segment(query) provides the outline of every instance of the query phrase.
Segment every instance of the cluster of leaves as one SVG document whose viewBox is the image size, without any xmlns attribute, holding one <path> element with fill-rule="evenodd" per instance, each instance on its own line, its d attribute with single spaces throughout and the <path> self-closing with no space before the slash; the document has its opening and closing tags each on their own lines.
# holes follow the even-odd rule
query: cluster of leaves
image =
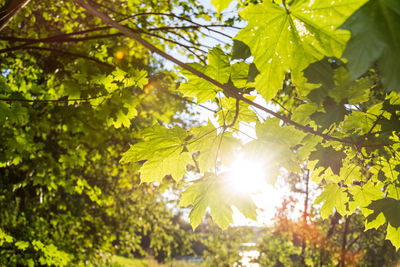
<svg viewBox="0 0 400 267">
<path fill-rule="evenodd" d="M 343 236 L 345 224 L 344 220 L 340 222 L 334 221 L 337 225 L 332 225 L 331 220 L 322 221 L 315 218 L 306 225 L 292 220 L 288 218 L 278 217 L 275 225 L 271 228 L 264 228 L 260 234 L 261 238 L 257 243 L 257 249 L 260 253 L 256 261 L 261 265 L 266 266 L 311 266 L 315 265 L 330 266 L 391 266 L 396 263 L 399 257 L 391 243 L 384 239 L 385 234 L 383 229 L 379 230 L 370 230 L 363 233 L 363 219 L 361 214 L 356 214 L 352 216 L 347 233 Z M 347 239 L 343 264 L 341 264 L 343 237 Z M 302 244 L 303 240 L 305 245 L 303 250 Z"/>
<path fill-rule="evenodd" d="M 309 205 L 315 197 L 315 193 L 320 190 L 310 184 L 308 171 L 300 175 L 292 174 L 285 178 L 291 187 L 290 193 L 283 200 L 275 215 L 273 225 L 262 230 L 260 239 L 257 243 L 257 248 L 260 254 L 257 260 L 261 265 L 308 266 L 316 265 L 329 266 L 392 266 L 399 259 L 399 254 L 389 241 L 385 240 L 385 229 L 365 229 L 363 216 L 359 210 L 350 216 L 342 216 L 337 212 L 329 217 L 328 221 L 319 217 L 320 207 Z M 298 218 L 293 217 L 297 212 L 303 214 Z"/>
<path fill-rule="evenodd" d="M 397 215 L 400 205 L 398 191 L 399 163 L 399 101 L 400 97 L 399 66 L 399 34 L 394 30 L 400 22 L 398 2 L 390 0 L 316 1 L 267 1 L 257 4 L 250 4 L 238 12 L 248 25 L 240 31 L 235 38 L 231 56 L 217 47 L 210 51 L 207 66 L 196 63 L 188 65 L 198 71 L 185 67 L 182 73 L 188 80 L 177 89 L 184 95 L 195 98 L 198 104 L 209 102 L 219 107 L 216 114 L 219 123 L 213 129 L 210 123 L 206 126 L 187 130 L 168 129 L 155 129 L 142 145 L 158 142 L 159 134 L 169 137 L 169 142 L 164 142 L 148 154 L 140 154 L 144 146 L 134 145 L 124 156 L 124 161 L 148 160 L 142 167 L 147 181 L 158 180 L 169 173 L 179 181 L 188 163 L 197 166 L 198 171 L 205 174 L 204 180 L 210 179 L 208 172 L 213 172 L 213 186 L 208 182 L 196 181 L 183 197 L 182 205 L 193 204 L 191 221 L 195 228 L 199 222 L 198 211 L 205 212 L 207 206 L 211 207 L 212 216 L 223 227 L 227 227 L 226 213 L 214 212 L 225 206 L 239 205 L 227 196 L 221 201 L 218 195 L 213 196 L 213 201 L 208 201 L 209 188 L 217 188 L 224 179 L 221 166 L 228 166 L 232 151 L 242 151 L 248 157 L 268 165 L 272 170 L 271 182 L 283 170 L 299 172 L 304 162 L 308 162 L 312 179 L 325 185 L 325 189 L 315 202 L 322 203 L 321 216 L 326 219 L 334 209 L 343 216 L 349 216 L 359 208 L 366 219 L 367 228 L 379 227 L 387 222 L 387 239 L 391 240 L 394 246 L 400 247 L 400 220 Z M 239 147 L 234 140 L 233 134 L 239 132 L 238 122 L 255 123 L 257 139 Z M 253 102 L 252 94 L 260 94 L 269 103 L 279 103 L 276 112 Z M 262 120 L 249 109 L 249 105 L 271 115 Z M 149 173 L 148 165 L 166 161 L 162 169 Z M 179 165 L 167 163 L 169 155 L 180 160 Z M 226 7 L 228 1 L 213 1 L 219 9 Z M 241 211 L 247 213 L 255 206 L 247 203 Z"/>
<path fill-rule="evenodd" d="M 159 69 L 161 64 L 153 60 L 150 55 L 135 43 L 90 16 L 70 1 L 32 1 L 1 31 L 0 58 L 1 65 L 0 86 L 0 153 L 0 265 L 27 265 L 67 266 L 93 264 L 105 259 L 111 253 L 124 253 L 142 256 L 150 253 L 162 261 L 189 250 L 191 235 L 185 233 L 167 207 L 167 202 L 162 195 L 163 190 L 153 185 L 140 185 L 136 164 L 119 165 L 121 154 L 129 148 L 129 144 L 140 138 L 139 131 L 156 123 L 185 125 L 185 121 L 173 116 L 186 110 L 186 102 L 174 94 L 174 75 Z M 110 1 L 106 5 L 124 7 L 128 15 L 139 13 L 137 27 L 152 28 L 156 29 L 169 26 L 168 16 L 154 17 L 150 12 L 171 14 L 173 6 L 179 5 L 180 1 L 157 3 L 150 1 Z M 196 8 L 193 1 L 184 1 L 182 15 L 200 16 L 203 12 L 201 7 Z M 198 32 L 185 30 L 190 38 L 196 38 Z M 172 183 L 164 178 L 165 187 Z M 120 14 L 116 19 L 121 20 L 126 15 Z"/>
</svg>

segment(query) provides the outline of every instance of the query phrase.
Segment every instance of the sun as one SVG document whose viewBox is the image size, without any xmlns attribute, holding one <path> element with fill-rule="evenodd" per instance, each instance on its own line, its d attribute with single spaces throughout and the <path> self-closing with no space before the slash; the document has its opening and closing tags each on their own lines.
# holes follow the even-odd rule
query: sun
<svg viewBox="0 0 400 267">
<path fill-rule="evenodd" d="M 240 194 L 243 194 L 251 196 L 258 209 L 257 212 L 257 221 L 253 221 L 245 217 L 236 207 L 233 215 L 234 225 L 251 225 L 255 226 L 270 225 L 275 214 L 276 208 L 280 205 L 285 192 L 282 188 L 277 188 L 270 183 L 272 174 L 273 177 L 273 170 L 269 169 L 268 164 L 263 164 L 263 162 L 248 159 L 244 155 L 239 154 L 232 164 L 229 166 L 228 175 L 229 183 L 231 189 Z"/>
<path fill-rule="evenodd" d="M 245 159 L 243 155 L 239 155 L 229 169 L 229 181 L 233 189 L 241 193 L 254 194 L 261 193 L 266 186 L 267 169 L 265 165 L 261 164 L 260 162 L 256 162 L 246 159 Z"/>
</svg>

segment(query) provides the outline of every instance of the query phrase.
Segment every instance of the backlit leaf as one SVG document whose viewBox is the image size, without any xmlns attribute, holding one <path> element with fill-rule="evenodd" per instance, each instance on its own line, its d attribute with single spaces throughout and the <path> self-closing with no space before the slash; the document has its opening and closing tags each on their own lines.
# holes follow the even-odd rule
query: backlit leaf
<svg viewBox="0 0 400 267">
<path fill-rule="evenodd" d="M 225 132 L 224 134 L 218 133 L 216 128 L 209 122 L 207 126 L 192 128 L 191 132 L 194 136 L 190 141 L 187 147 L 190 152 L 199 152 L 197 159 L 201 171 L 204 172 L 208 171 L 210 169 L 215 167 L 216 163 L 220 160 L 224 163 L 228 162 L 233 156 L 234 158 L 235 150 L 239 144 L 239 140 L 233 137 L 231 132 Z M 218 157 L 216 156 L 218 151 Z"/>
<path fill-rule="evenodd" d="M 211 4 L 215 6 L 216 9 L 218 14 L 220 14 L 222 10 L 226 9 L 232 0 L 211 0 Z"/>
<path fill-rule="evenodd" d="M 315 167 L 318 168 L 318 167 L 322 167 L 325 169 L 330 168 L 334 174 L 339 175 L 341 167 L 343 166 L 343 159 L 346 158 L 346 154 L 344 152 L 335 150 L 332 146 L 326 147 L 318 146 L 316 151 L 314 151 L 310 154 L 309 159 L 312 160 L 318 160 L 318 162 Z"/>
<path fill-rule="evenodd" d="M 247 27 L 240 31 L 236 38 L 249 46 L 254 57 L 254 62 L 261 73 L 256 80 L 256 87 L 260 93 L 267 101 L 274 97 L 278 89 L 282 87 L 282 83 L 286 72 L 291 71 L 295 80 L 301 80 L 301 71 L 311 63 L 319 60 L 326 56 L 340 57 L 349 36 L 348 32 L 341 30 L 335 30 L 366 0 L 339 0 L 332 2 L 320 0 L 311 1 L 300 0 L 291 2 L 290 8 L 264 0 L 263 4 L 251 5 L 240 12 L 241 16 L 248 21 Z"/>
<path fill-rule="evenodd" d="M 321 217 L 324 219 L 328 218 L 328 216 L 332 214 L 333 209 L 336 208 L 337 212 L 343 216 L 346 215 L 346 204 L 349 199 L 347 195 L 343 190 L 343 189 L 336 184 L 332 183 L 326 185 L 324 191 L 317 198 L 314 203 L 317 204 L 324 202 L 321 209 Z"/>
<path fill-rule="evenodd" d="M 223 229 L 225 229 L 233 222 L 232 217 L 233 211 L 231 207 L 232 205 L 236 207 L 250 219 L 256 220 L 257 216 L 256 211 L 256 207 L 251 197 L 247 195 L 244 195 L 229 187 L 229 177 L 225 176 L 226 175 L 217 176 L 210 174 L 206 174 L 206 176 L 196 181 L 184 192 L 182 194 L 179 205 L 182 206 L 192 206 L 192 210 L 189 216 L 191 224 L 194 230 L 202 221 L 208 207 L 210 210 L 210 214 L 215 222 Z"/>
<path fill-rule="evenodd" d="M 381 198 L 382 198 L 383 194 L 379 187 L 378 187 L 371 181 L 370 181 L 361 186 L 353 186 L 349 188 L 349 192 L 353 197 L 353 201 L 349 201 L 349 213 L 353 213 L 357 207 L 364 208 L 368 206 L 373 200 L 377 200 Z"/>
<path fill-rule="evenodd" d="M 124 154 L 121 160 L 123 162 L 131 162 L 146 161 L 140 169 L 141 175 L 141 181 L 144 182 L 161 181 L 162 178 L 167 175 L 171 175 L 176 180 L 181 179 L 186 170 L 186 165 L 192 162 L 191 154 L 184 150 L 187 136 L 186 130 L 178 127 L 168 129 L 157 125 L 156 127 L 145 130 L 143 134 L 144 140 L 135 144 L 126 152 Z"/>
</svg>

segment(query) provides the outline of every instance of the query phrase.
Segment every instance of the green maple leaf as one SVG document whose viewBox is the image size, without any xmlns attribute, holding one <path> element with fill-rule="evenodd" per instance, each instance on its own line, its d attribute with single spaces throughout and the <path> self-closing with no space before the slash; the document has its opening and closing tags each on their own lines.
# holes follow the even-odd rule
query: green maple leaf
<svg viewBox="0 0 400 267">
<path fill-rule="evenodd" d="M 340 174 L 340 170 L 343 165 L 343 159 L 347 158 L 344 152 L 335 150 L 332 146 L 327 147 L 323 147 L 319 145 L 318 145 L 316 149 L 316 151 L 311 152 L 309 158 L 311 161 L 316 160 L 318 160 L 318 163 L 314 166 L 317 168 L 322 167 L 325 169 L 330 168 L 334 174 L 338 175 Z"/>
<path fill-rule="evenodd" d="M 193 137 L 190 141 L 187 147 L 190 152 L 199 152 L 197 159 L 199 167 L 202 172 L 208 171 L 209 169 L 214 168 L 217 161 L 219 159 L 223 163 L 227 163 L 235 154 L 235 149 L 240 143 L 238 139 L 234 138 L 230 132 L 225 132 L 224 134 L 218 133 L 216 128 L 212 124 L 210 121 L 206 126 L 197 127 L 190 130 L 193 135 Z M 217 153 L 219 155 L 217 160 Z"/>
<path fill-rule="evenodd" d="M 232 57 L 232 59 L 246 59 L 250 57 L 251 55 L 250 49 L 246 44 L 242 42 L 237 40 L 233 40 Z"/>
<path fill-rule="evenodd" d="M 191 154 L 184 150 L 188 136 L 185 129 L 176 127 L 169 129 L 159 126 L 158 126 L 145 130 L 142 135 L 144 139 L 131 147 L 128 151 L 124 153 L 121 162 L 131 162 L 146 161 L 140 169 L 142 182 L 161 181 L 162 178 L 167 175 L 171 175 L 176 180 L 181 179 L 186 170 L 186 165 L 192 162 Z"/>
<path fill-rule="evenodd" d="M 257 216 L 255 204 L 250 196 L 241 194 L 229 186 L 229 177 L 222 175 L 217 177 L 217 176 L 210 174 L 206 174 L 206 176 L 196 181 L 184 192 L 182 194 L 179 205 L 184 207 L 189 206 L 193 206 L 189 216 L 191 224 L 194 230 L 201 222 L 206 212 L 207 208 L 210 208 L 210 214 L 215 222 L 223 229 L 225 229 L 233 222 L 232 217 L 233 212 L 232 205 L 236 207 L 246 216 L 251 219 L 256 220 Z"/>
<path fill-rule="evenodd" d="M 382 225 L 386 222 L 388 222 L 386 239 L 390 240 L 397 250 L 400 246 L 400 201 L 392 198 L 384 198 L 372 202 L 367 208 L 373 211 L 366 219 L 366 229 L 373 228 L 377 228 Z"/>
<path fill-rule="evenodd" d="M 294 146 L 300 143 L 303 138 L 304 138 L 306 134 L 298 130 L 292 126 L 280 126 L 280 120 L 276 118 L 267 118 L 264 123 L 258 123 L 256 126 L 256 133 L 258 138 L 267 140 L 271 142 L 284 144 L 290 147 Z"/>
<path fill-rule="evenodd" d="M 360 134 L 364 134 L 368 132 L 373 122 L 373 119 L 369 118 L 365 112 L 363 112 L 356 110 L 352 110 L 352 112 L 346 116 L 343 122 L 342 123 L 342 131 L 345 132 L 351 133 L 355 131 L 355 132 L 359 132 Z"/>
<path fill-rule="evenodd" d="M 317 112 L 313 113 L 310 117 L 316 124 L 322 127 L 322 129 L 326 129 L 330 128 L 332 124 L 336 123 L 337 124 L 342 121 L 344 120 L 345 116 L 348 112 L 343 102 L 337 103 L 331 98 L 327 97 L 323 103 L 323 106 L 325 110 L 325 112 Z"/>
<path fill-rule="evenodd" d="M 271 181 L 274 181 L 275 175 L 277 175 L 279 169 L 278 165 L 282 166 L 288 170 L 296 172 L 300 171 L 296 156 L 291 148 L 299 144 L 304 137 L 306 135 L 291 126 L 281 126 L 279 120 L 275 118 L 269 118 L 263 123 L 257 123 L 256 128 L 257 140 L 252 141 L 245 145 L 246 157 L 249 157 L 258 162 L 265 163 L 271 172 L 269 175 Z"/>
<path fill-rule="evenodd" d="M 205 74 L 211 78 L 223 84 L 227 83 L 229 79 L 230 75 L 230 66 L 229 59 L 223 52 L 219 47 L 214 47 L 209 53 L 208 57 L 209 65 L 207 66 L 203 66 L 198 63 L 194 63 L 188 64 L 192 67 L 196 69 Z M 200 104 L 215 98 L 217 92 L 222 90 L 209 82 L 186 70 L 182 70 L 181 73 L 189 80 L 183 84 L 177 89 L 181 92 L 186 96 L 193 97 L 197 97 L 197 103 Z"/>
<path fill-rule="evenodd" d="M 375 82 L 372 77 L 361 78 L 355 81 L 351 80 L 350 73 L 343 67 L 339 68 L 334 70 L 335 84 L 335 88 L 329 91 L 328 95 L 332 98 L 338 103 L 344 101 L 348 104 L 357 104 L 361 102 L 369 101 L 369 89 L 373 86 Z"/>
<path fill-rule="evenodd" d="M 362 186 L 352 186 L 348 188 L 349 192 L 353 197 L 353 201 L 349 201 L 349 213 L 353 213 L 357 207 L 364 208 L 368 206 L 373 200 L 377 200 L 381 198 L 382 198 L 383 194 L 379 187 L 376 186 L 372 181 L 368 181 L 368 182 L 361 187 Z"/>
<path fill-rule="evenodd" d="M 256 79 L 256 87 L 259 93 L 268 101 L 275 96 L 277 90 L 281 88 L 286 72 L 292 71 L 292 78 L 296 81 L 301 81 L 301 71 L 311 63 L 319 60 L 326 56 L 340 57 L 349 36 L 348 32 L 336 29 L 360 6 L 367 0 L 339 0 L 332 2 L 320 0 L 311 1 L 299 0 L 292 1 L 289 8 L 266 0 L 261 4 L 251 5 L 240 12 L 241 16 L 248 21 L 247 27 L 240 31 L 236 39 L 245 43 L 250 47 L 256 66 L 261 72 Z"/>
<path fill-rule="evenodd" d="M 142 182 L 149 182 L 156 181 L 160 182 L 165 175 L 171 175 L 176 181 L 180 180 L 185 173 L 187 164 L 192 163 L 192 159 L 190 154 L 186 152 L 182 152 L 177 149 L 165 149 L 164 151 L 155 153 L 153 158 L 149 161 L 145 162 L 141 169 L 141 175 L 140 177 Z"/>
<path fill-rule="evenodd" d="M 382 214 L 384 213 L 380 213 L 376 218 L 369 220 L 371 221 L 365 220 L 365 230 L 373 229 L 373 228 L 377 229 L 382 225 L 386 223 L 386 220 L 384 215 Z"/>
<path fill-rule="evenodd" d="M 314 102 L 318 103 L 322 103 L 325 99 L 327 97 L 328 93 L 331 89 L 335 87 L 334 75 L 334 71 L 330 63 L 327 58 L 321 60 L 311 64 L 303 71 L 308 83 L 316 84 L 320 84 L 320 87 L 311 91 L 307 96 L 310 99 Z"/>
<path fill-rule="evenodd" d="M 324 57 L 324 59 L 311 64 L 304 70 L 304 74 L 309 83 L 320 84 L 319 88 L 311 90 L 311 92 L 306 96 L 313 101 L 321 104 L 328 97 L 334 99 L 336 103 L 356 104 L 367 101 L 369 98 L 369 89 L 373 86 L 375 82 L 372 77 L 361 78 L 355 81 L 351 79 L 349 71 L 342 66 L 334 69 L 328 59 Z"/>
<path fill-rule="evenodd" d="M 246 63 L 242 62 L 237 62 L 231 66 L 231 74 L 230 78 L 234 86 L 236 86 L 238 88 L 243 88 L 247 85 L 248 81 L 249 71 L 250 65 Z"/>
<path fill-rule="evenodd" d="M 301 159 L 306 159 L 314 148 L 315 146 L 321 142 L 322 138 L 318 136 L 312 135 L 308 135 L 304 137 L 301 142 L 301 147 L 298 148 L 296 152 L 296 153 L 300 160 Z"/>
<path fill-rule="evenodd" d="M 124 86 L 128 87 L 133 85 L 138 87 L 140 88 L 144 88 L 148 83 L 149 82 L 147 77 L 148 73 L 144 70 L 134 69 L 136 68 L 131 68 L 129 71 L 127 78 L 124 81 Z"/>
<path fill-rule="evenodd" d="M 394 227 L 389 224 L 388 223 L 387 230 L 386 239 L 390 241 L 396 249 L 397 251 L 400 247 L 400 227 Z"/>
<path fill-rule="evenodd" d="M 319 108 L 317 104 L 313 103 L 306 103 L 308 104 L 303 104 L 297 107 L 294 111 L 292 116 L 292 120 L 299 123 L 303 125 L 305 125 L 311 122 L 311 115 L 315 113 Z"/>
<path fill-rule="evenodd" d="M 398 185 L 394 184 L 390 184 L 387 188 L 387 195 L 388 197 L 396 199 L 400 199 L 400 187 Z M 397 175 L 399 174 L 398 171 L 392 170 L 390 170 L 390 174 Z M 399 166 L 398 164 L 397 166 Z"/>
<path fill-rule="evenodd" d="M 214 85 L 192 73 L 183 69 L 181 72 L 189 81 L 183 83 L 179 86 L 178 90 L 186 96 L 191 97 L 197 97 L 197 103 L 200 104 L 205 102 L 211 99 L 211 100 L 215 98 L 218 89 L 216 89 Z M 190 66 L 200 71 L 201 72 L 205 73 L 206 67 L 198 63 L 191 63 Z"/>
<path fill-rule="evenodd" d="M 329 183 L 331 184 L 326 185 L 324 191 L 317 198 L 314 203 L 317 204 L 324 202 L 323 206 L 321 208 L 321 217 L 324 219 L 328 218 L 334 208 L 336 207 L 337 212 L 343 216 L 346 215 L 346 204 L 349 200 L 347 193 L 345 193 L 341 187 L 334 183 Z"/>
<path fill-rule="evenodd" d="M 221 98 L 221 106 L 223 109 L 217 113 L 218 117 L 218 121 L 220 125 L 226 124 L 227 125 L 233 123 L 236 115 L 236 104 L 237 100 L 234 98 L 226 98 Z M 239 110 L 234 127 L 240 128 L 238 125 L 240 121 L 244 122 L 249 123 L 258 121 L 258 117 L 253 110 L 249 108 L 249 104 L 248 104 L 240 100 L 239 105 Z M 254 101 L 255 97 L 253 96 L 247 96 L 246 98 L 250 99 L 250 100 Z"/>
<path fill-rule="evenodd" d="M 221 11 L 227 8 L 232 0 L 211 0 L 211 4 L 214 5 L 217 11 L 218 15 L 222 12 Z"/>
<path fill-rule="evenodd" d="M 114 125 L 115 128 L 119 128 L 122 126 L 129 127 L 131 123 L 130 121 L 132 117 L 133 116 L 129 116 L 129 113 L 127 114 L 126 115 L 122 109 L 120 111 L 119 109 L 115 115 L 115 119 L 114 121 L 111 117 L 109 121 L 110 123 L 110 124 Z M 135 116 L 137 114 L 136 112 Z"/>
<path fill-rule="evenodd" d="M 29 247 L 30 243 L 29 245 L 29 242 L 23 241 L 18 241 L 13 244 L 20 250 L 24 250 Z"/>
<path fill-rule="evenodd" d="M 373 211 L 373 213 L 369 215 L 366 219 L 367 221 L 371 221 L 376 219 L 379 214 L 382 213 L 386 219 L 386 220 L 391 226 L 396 228 L 400 227 L 400 200 L 398 200 L 391 198 L 383 198 L 385 199 L 381 199 L 373 201 L 372 202 L 367 208 Z"/>
<path fill-rule="evenodd" d="M 344 52 L 343 56 L 348 59 L 348 66 L 352 76 L 355 79 L 367 71 L 376 60 L 382 79 L 382 83 L 387 90 L 391 90 L 400 91 L 400 36 L 398 32 L 400 28 L 400 3 L 396 0 L 377 0 L 375 1 L 369 1 L 352 15 L 341 27 L 341 28 L 350 30 L 352 35 Z"/>
<path fill-rule="evenodd" d="M 208 58 L 208 65 L 205 71 L 206 74 L 210 77 L 219 82 L 223 84 L 228 82 L 230 74 L 230 66 L 229 57 L 217 46 L 212 49 L 209 53 Z"/>
</svg>

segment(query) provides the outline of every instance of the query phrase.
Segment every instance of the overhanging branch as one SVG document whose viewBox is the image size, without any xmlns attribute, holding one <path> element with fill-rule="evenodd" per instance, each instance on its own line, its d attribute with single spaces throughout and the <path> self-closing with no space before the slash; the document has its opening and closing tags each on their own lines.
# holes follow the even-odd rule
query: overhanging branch
<svg viewBox="0 0 400 267">
<path fill-rule="evenodd" d="M 114 69 L 116 67 L 110 64 L 99 60 L 95 58 L 84 55 L 73 53 L 66 51 L 54 48 L 30 46 L 23 47 L 18 48 L 20 49 L 16 49 L 16 51 L 19 50 L 39 50 L 53 52 L 66 55 L 67 56 L 81 58 L 92 61 L 99 64 L 104 66 L 110 68 Z"/>
<path fill-rule="evenodd" d="M 90 5 L 80 0 L 72 0 L 77 4 L 84 8 L 90 14 L 101 19 L 102 21 L 118 30 L 127 36 L 133 39 L 145 47 L 152 52 L 157 54 L 169 60 L 184 69 L 209 82 L 223 90 L 226 93 L 234 97 L 238 100 L 242 101 L 267 113 L 281 120 L 286 123 L 291 125 L 304 132 L 319 136 L 325 140 L 330 141 L 336 141 L 348 145 L 355 146 L 356 148 L 365 147 L 379 147 L 386 146 L 386 144 L 364 144 L 336 137 L 319 132 L 308 126 L 302 125 L 294 121 L 289 118 L 271 110 L 246 98 L 237 92 L 224 85 L 201 72 L 170 55 L 161 50 L 134 33 L 132 30 L 124 26 L 113 20 L 106 15 L 98 11 Z"/>
</svg>

